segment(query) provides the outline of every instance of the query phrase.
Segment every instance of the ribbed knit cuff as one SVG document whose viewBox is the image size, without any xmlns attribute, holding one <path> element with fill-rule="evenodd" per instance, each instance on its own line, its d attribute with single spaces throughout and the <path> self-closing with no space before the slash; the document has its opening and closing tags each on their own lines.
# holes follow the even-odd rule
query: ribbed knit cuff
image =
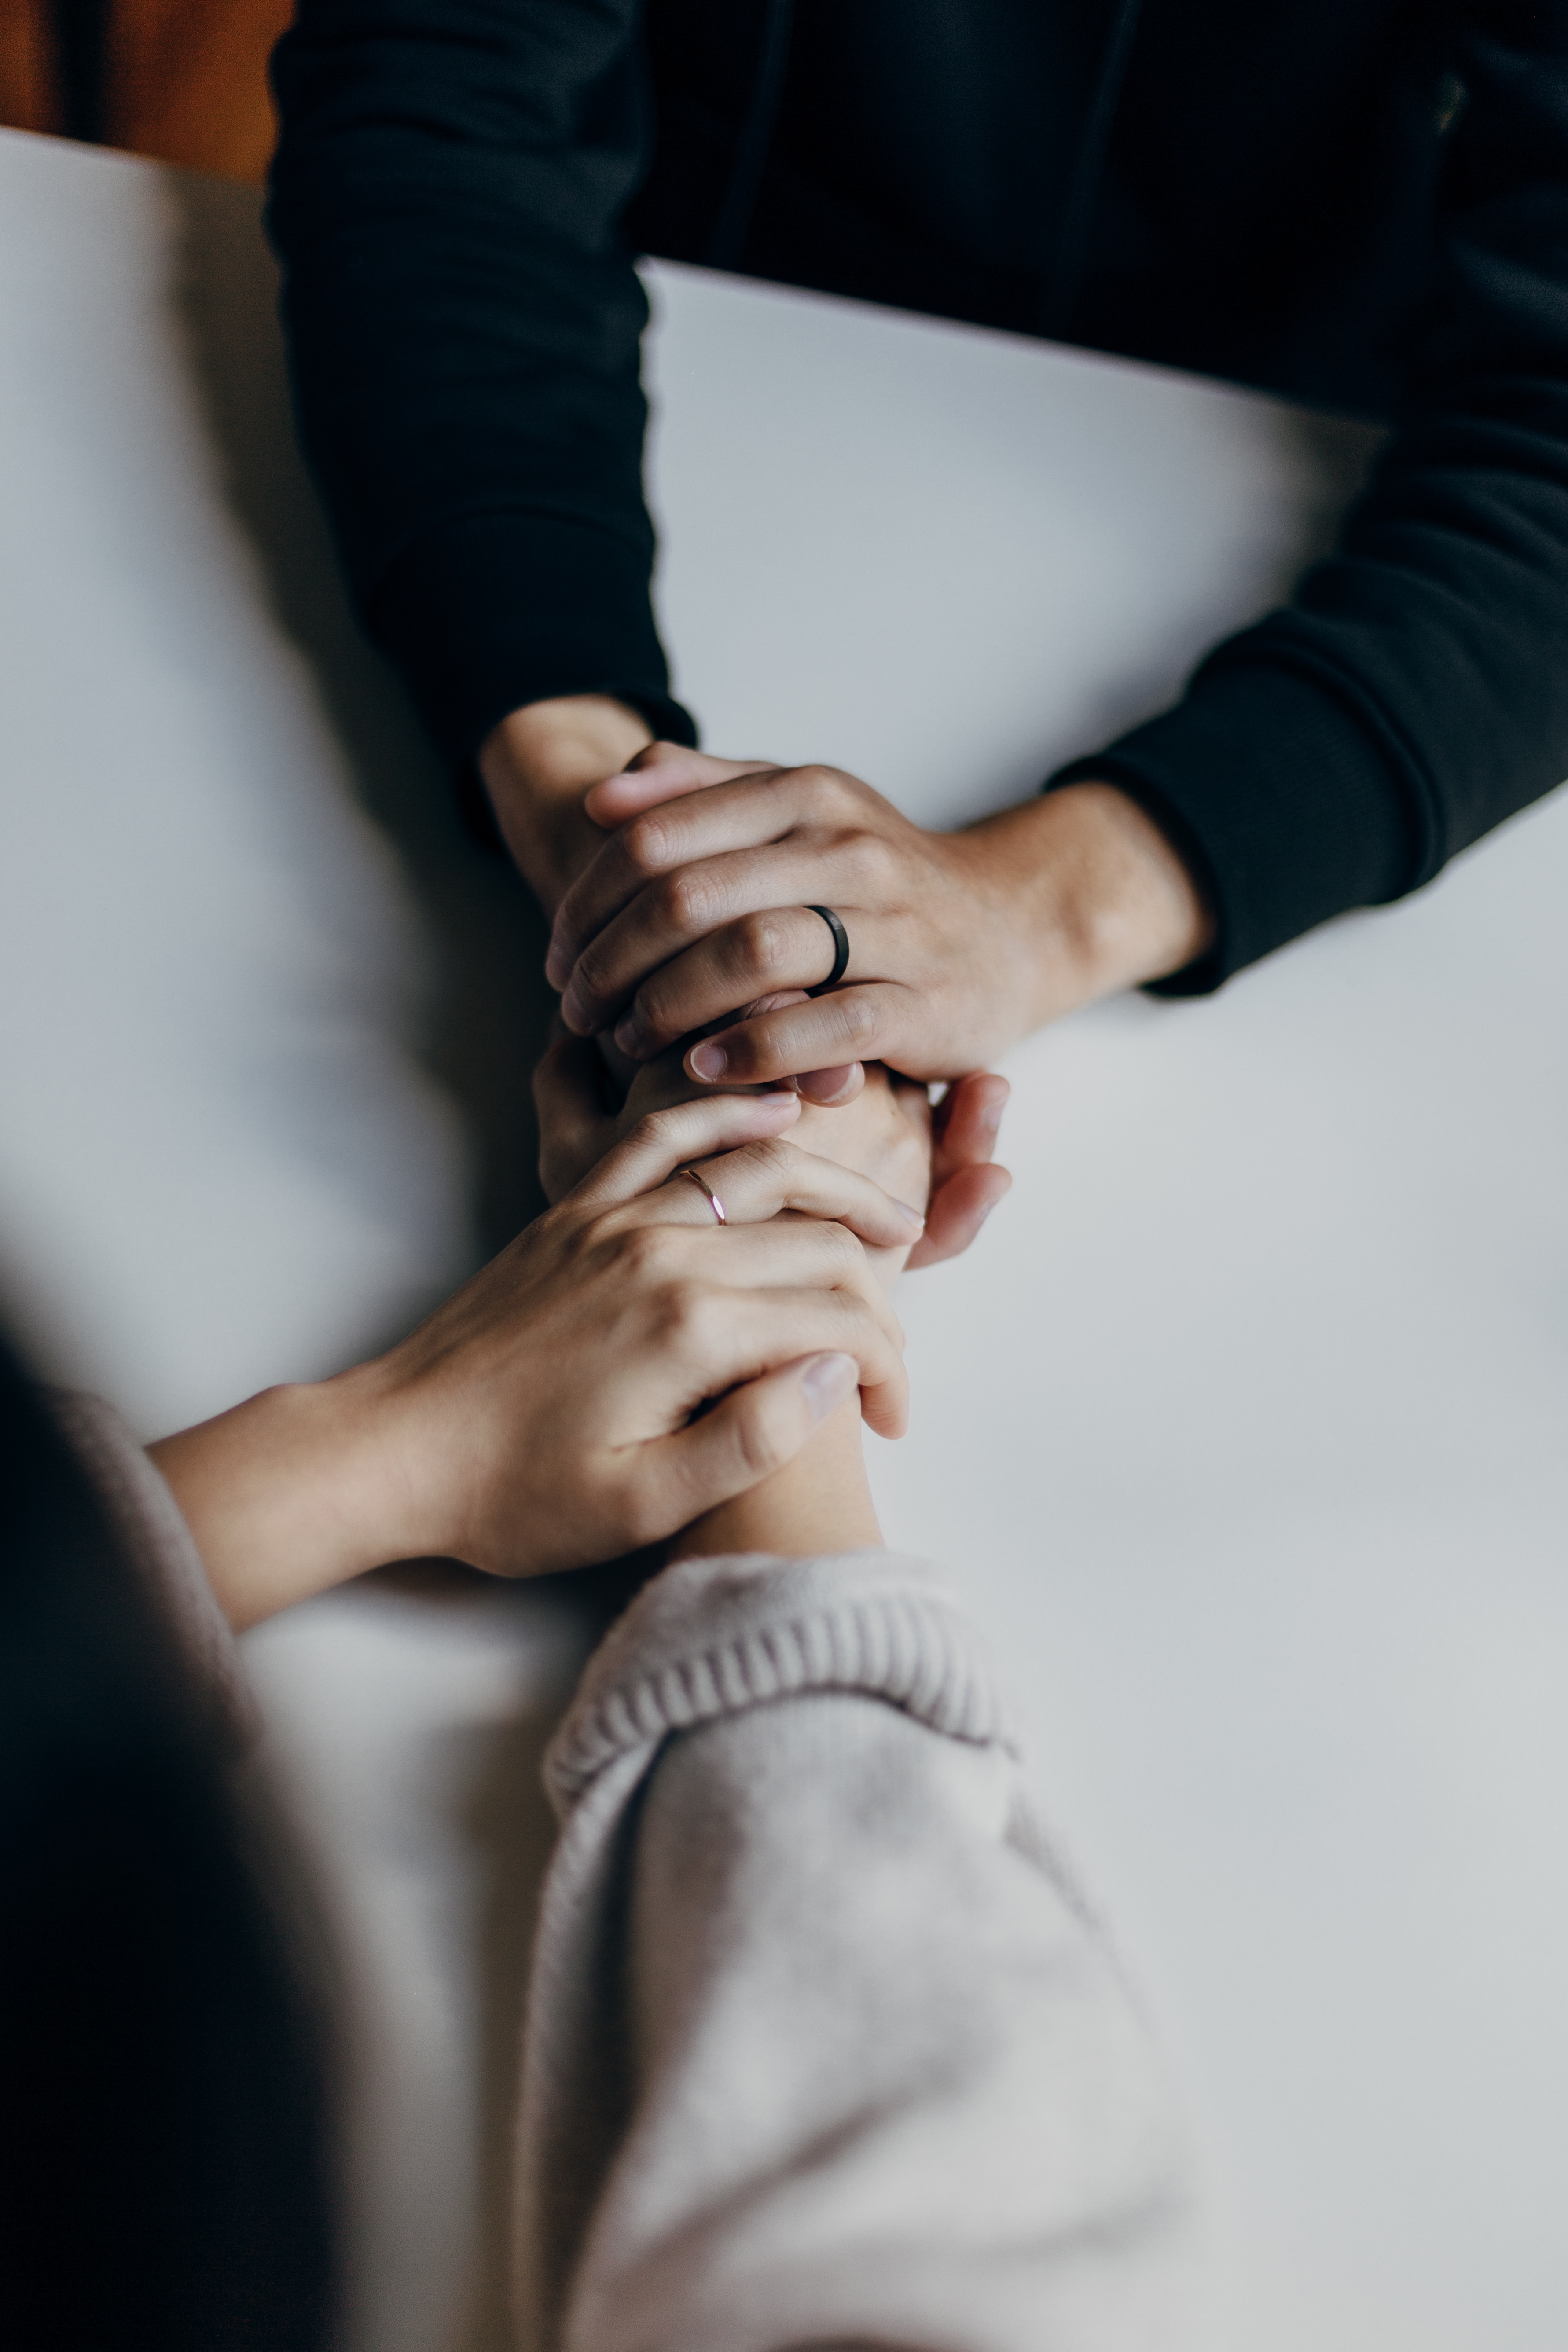
<svg viewBox="0 0 1568 2352">
<path fill-rule="evenodd" d="M 258 1733 L 259 1719 L 247 1685 L 234 1636 L 215 1597 L 202 1560 L 171 1490 L 118 1413 L 106 1402 L 89 1393 L 55 1389 L 46 1391 L 51 1411 L 96 1492 L 127 1559 L 183 1654 L 195 1695 L 222 1735 L 239 1744 L 249 1744 Z"/>
<path fill-rule="evenodd" d="M 1049 778 L 1047 791 L 1089 779 L 1115 783 L 1145 808 L 1185 861 L 1216 922 L 1214 946 L 1199 962 L 1152 986 L 1157 994 L 1205 993 L 1271 950 L 1338 913 L 1397 897 L 1420 878 L 1421 856 L 1396 761 L 1361 712 L 1325 678 L 1279 660 L 1258 657 L 1224 661 L 1200 671 L 1183 703 L 1096 754 L 1077 760 Z"/>
<path fill-rule="evenodd" d="M 543 699 L 586 693 L 611 696 L 640 710 L 658 737 L 693 745 L 698 734 L 689 714 L 668 695 L 668 669 L 650 606 L 648 553 L 611 532 L 550 514 L 509 510 L 463 518 L 426 534 L 400 557 L 372 596 L 368 616 L 374 634 L 400 668 L 436 744 L 454 768 L 461 771 L 495 724 L 515 709 Z"/>
<path fill-rule="evenodd" d="M 928 1564 L 880 1550 L 804 1559 L 748 1555 L 681 1560 L 646 1585 L 598 1648 L 545 1761 L 546 1782 L 563 1819 L 611 1765 L 640 1752 L 649 1759 L 664 1738 L 707 1720 L 805 1693 L 837 1690 L 880 1698 L 949 1738 L 1017 1749 L 1010 1712 L 985 1643 L 967 1616 L 943 1591 Z"/>
</svg>

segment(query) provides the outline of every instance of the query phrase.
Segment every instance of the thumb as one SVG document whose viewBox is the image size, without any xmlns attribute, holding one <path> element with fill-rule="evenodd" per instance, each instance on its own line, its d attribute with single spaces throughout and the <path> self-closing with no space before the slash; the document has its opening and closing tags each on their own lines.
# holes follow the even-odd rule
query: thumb
<svg viewBox="0 0 1568 2352">
<path fill-rule="evenodd" d="M 933 1119 L 933 1182 L 939 1186 L 958 1169 L 988 1163 L 993 1158 L 1003 1115 L 1012 1091 L 1007 1080 L 996 1073 L 973 1073 L 962 1076 L 949 1086 Z"/>
<path fill-rule="evenodd" d="M 987 1218 L 1012 1186 L 1011 1172 L 992 1163 L 963 1165 L 935 1184 L 927 1206 L 925 1229 L 905 1263 L 910 1271 L 956 1256 L 968 1248 Z"/>
<path fill-rule="evenodd" d="M 801 1358 L 731 1391 L 707 1413 L 657 1443 L 686 1498 L 684 1523 L 750 1489 L 798 1454 L 828 1415 L 855 1391 L 860 1375 L 854 1357 L 833 1351 Z"/>
</svg>

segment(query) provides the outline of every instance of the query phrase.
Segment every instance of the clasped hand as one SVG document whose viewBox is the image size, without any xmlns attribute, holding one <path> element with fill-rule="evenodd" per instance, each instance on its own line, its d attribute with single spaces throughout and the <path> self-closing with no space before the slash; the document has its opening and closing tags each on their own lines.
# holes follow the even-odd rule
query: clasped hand
<svg viewBox="0 0 1568 2352">
<path fill-rule="evenodd" d="M 525 1575 L 607 1559 L 664 1538 L 784 1465 L 858 1385 L 866 1420 L 888 1435 L 902 1433 L 907 1396 L 900 1329 L 867 1249 L 902 1254 L 922 1229 L 918 1202 L 906 1206 L 864 1173 L 801 1150 L 788 1137 L 804 1112 L 797 1096 L 780 1094 L 680 1101 L 640 1118 L 581 1181 L 405 1339 L 380 1357 L 324 1381 L 282 1385 L 152 1448 L 192 1528 L 222 1604 L 238 1626 L 385 1561 L 447 1556 L 503 1576 Z M 698 1186 L 671 1179 L 695 1163 L 726 1206 L 722 1229 Z"/>
<path fill-rule="evenodd" d="M 935 1113 L 927 1228 L 909 1260 L 914 1268 L 963 1251 L 1012 1181 L 991 1162 L 1008 1085 L 977 1066 L 1029 1024 L 1018 905 L 993 884 L 1005 821 L 955 835 L 923 832 L 858 779 L 821 768 L 782 771 L 656 744 L 586 794 L 584 806 L 598 825 L 616 828 L 563 900 L 555 918 L 546 973 L 563 992 L 563 1019 L 580 1037 L 607 1032 L 631 1066 L 652 1063 L 684 1043 L 683 1067 L 696 1085 L 732 1087 L 788 1083 L 813 1103 L 842 1107 L 857 1098 L 872 1058 L 910 1078 L 952 1080 Z M 851 958 L 845 982 L 826 996 L 809 997 L 834 945 L 813 906 L 830 902 L 850 929 Z M 811 1149 L 838 1157 L 830 1122 L 814 1128 Z M 546 1182 L 554 1147 L 549 1118 L 544 1121 Z"/>
<path fill-rule="evenodd" d="M 952 835 L 918 827 L 865 782 L 834 769 L 725 761 L 660 743 L 586 794 L 585 811 L 612 834 L 558 907 L 546 968 L 571 1030 L 584 1035 L 608 1031 L 631 1060 L 651 1059 L 682 1038 L 700 1038 L 685 1056 L 691 1076 L 707 1083 L 764 1084 L 805 1074 L 807 1093 L 821 1102 L 847 1098 L 865 1061 L 877 1058 L 920 1080 L 952 1079 L 992 1062 L 1030 1026 L 1036 986 L 1034 943 L 1006 853 L 1005 819 Z M 820 983 L 832 961 L 833 943 L 814 905 L 830 904 L 847 927 L 851 961 L 838 988 L 705 1034 L 735 1007 Z"/>
</svg>

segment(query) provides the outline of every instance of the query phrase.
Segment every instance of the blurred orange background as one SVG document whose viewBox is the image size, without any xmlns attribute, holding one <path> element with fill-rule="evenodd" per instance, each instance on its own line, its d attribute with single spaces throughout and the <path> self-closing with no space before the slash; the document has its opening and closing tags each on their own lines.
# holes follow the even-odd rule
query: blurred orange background
<svg viewBox="0 0 1568 2352">
<path fill-rule="evenodd" d="M 266 73 L 268 53 L 292 16 L 292 0 L 0 0 L 0 126 L 90 137 L 121 149 L 243 179 L 263 179 L 276 131 Z"/>
</svg>

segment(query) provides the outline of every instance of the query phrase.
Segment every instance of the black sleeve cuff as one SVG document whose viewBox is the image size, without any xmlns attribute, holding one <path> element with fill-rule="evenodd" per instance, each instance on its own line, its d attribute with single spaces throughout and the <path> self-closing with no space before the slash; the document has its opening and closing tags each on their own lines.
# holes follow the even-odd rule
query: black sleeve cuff
<svg viewBox="0 0 1568 2352">
<path fill-rule="evenodd" d="M 611 532 L 549 513 L 512 510 L 461 518 L 425 534 L 401 555 L 370 598 L 367 617 L 374 636 L 399 667 L 435 743 L 460 773 L 491 729 L 511 710 L 538 700 L 586 693 L 611 696 L 640 710 L 658 738 L 692 745 L 698 740 L 695 722 L 668 692 L 668 670 L 649 602 L 649 552 Z"/>
<path fill-rule="evenodd" d="M 1276 948 L 1340 912 L 1395 898 L 1417 881 L 1420 858 L 1398 765 L 1363 714 L 1323 677 L 1279 661 L 1252 657 L 1201 670 L 1182 705 L 1127 734 L 1101 753 L 1076 760 L 1048 779 L 1046 791 L 1085 781 L 1105 781 L 1123 790 L 1159 824 L 1186 864 L 1215 921 L 1215 944 L 1198 962 L 1152 986 L 1157 993 L 1177 995 L 1206 992 Z"/>
</svg>

